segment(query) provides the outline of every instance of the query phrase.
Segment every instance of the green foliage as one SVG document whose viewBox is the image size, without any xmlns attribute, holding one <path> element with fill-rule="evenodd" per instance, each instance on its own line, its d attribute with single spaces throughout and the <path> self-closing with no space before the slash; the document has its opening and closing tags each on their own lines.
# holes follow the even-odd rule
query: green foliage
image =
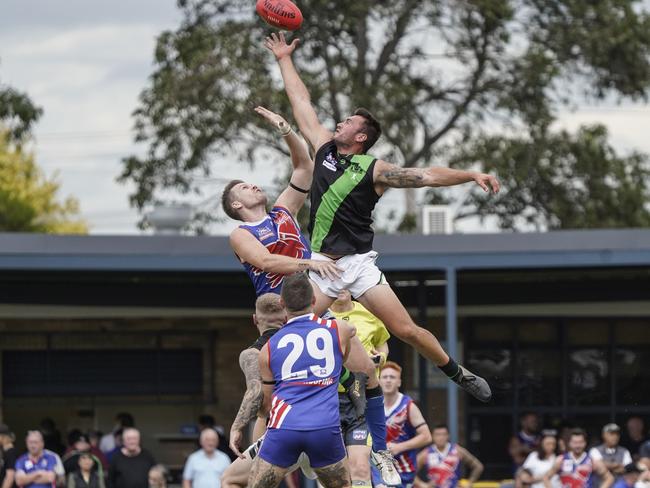
<svg viewBox="0 0 650 488">
<path fill-rule="evenodd" d="M 488 154 L 485 132 L 497 123 L 520 138 L 507 141 L 521 148 L 518 154 L 531 153 L 555 138 L 570 139 L 568 134 L 548 135 L 557 109 L 577 95 L 599 100 L 611 95 L 646 100 L 650 83 L 650 17 L 636 0 L 379 0 L 339 2 L 332 0 L 303 0 L 299 3 L 305 19 L 299 34 L 302 42 L 294 57 L 322 121 L 331 126 L 357 106 L 369 107 L 384 124 L 384 136 L 376 151 L 405 166 L 448 163 L 453 154 L 483 147 L 484 156 L 499 157 L 499 152 Z M 257 120 L 251 108 L 261 104 L 289 116 L 290 112 L 272 55 L 263 49 L 262 40 L 271 30 L 254 14 L 253 3 L 230 0 L 180 0 L 184 20 L 178 29 L 160 34 L 155 51 L 155 69 L 134 113 L 136 140 L 148 146 L 146 157 L 125 157 L 121 180 L 136 183 L 130 202 L 139 208 L 154 201 L 159 190 L 198 191 L 196 177 L 212 174 L 215 158 L 249 162 L 285 157 L 286 151 L 276 134 Z M 576 148 L 567 142 L 554 149 L 552 156 L 568 165 L 563 177 L 570 178 L 581 169 L 575 157 L 593 156 L 584 152 L 569 153 Z M 558 217 L 559 226 L 577 225 L 569 215 Z M 608 178 L 619 170 L 612 165 L 603 169 Z M 507 180 L 503 200 L 510 194 L 509 175 L 499 174 Z M 538 188 L 556 185 L 555 180 L 545 180 Z M 593 225 L 610 225 L 614 217 L 597 222 Z M 408 215 L 403 227 L 410 228 L 412 217 Z M 613 155 L 600 161 L 613 165 Z M 582 87 L 579 93 L 571 93 L 572 86 Z M 574 137 L 583 140 L 588 130 Z M 636 159 L 619 159 L 625 165 Z M 539 178 L 550 176 L 540 169 Z M 596 184 L 587 177 L 584 184 Z"/>
<path fill-rule="evenodd" d="M 77 199 L 69 198 L 62 201 L 56 200 L 60 185 L 56 180 L 45 178 L 35 162 L 33 156 L 10 142 L 12 136 L 8 131 L 0 132 L 0 232 L 32 232 L 82 234 L 87 232 L 87 224 L 78 217 L 79 207 Z"/>
<path fill-rule="evenodd" d="M 22 141 L 29 133 L 34 123 L 39 119 L 42 114 L 42 109 L 34 105 L 27 95 L 12 88 L 0 85 L 0 120 L 5 128 L 8 128 L 8 134 L 14 143 Z"/>
<path fill-rule="evenodd" d="M 457 155 L 457 161 L 470 161 L 476 158 L 485 161 L 485 169 L 499 174 L 507 192 L 497 197 L 487 198 L 479 192 L 473 192 L 461 212 L 461 217 L 474 215 L 498 217 L 501 228 L 511 229 L 534 226 L 540 229 L 650 227 L 650 158 L 637 152 L 627 157 L 620 157 L 608 143 L 606 127 L 595 125 L 581 128 L 575 136 L 564 131 L 530 139 L 511 139 L 503 137 L 487 137 L 475 143 L 463 153 Z"/>
</svg>

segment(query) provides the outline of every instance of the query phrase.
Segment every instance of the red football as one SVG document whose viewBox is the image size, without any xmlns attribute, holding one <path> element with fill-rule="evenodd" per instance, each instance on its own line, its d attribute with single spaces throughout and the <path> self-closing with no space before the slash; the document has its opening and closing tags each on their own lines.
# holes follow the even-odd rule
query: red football
<svg viewBox="0 0 650 488">
<path fill-rule="evenodd" d="M 292 31 L 297 30 L 301 26 L 303 19 L 301 11 L 294 3 L 289 0 L 258 0 L 256 6 L 256 10 L 265 22 L 274 27 L 284 30 Z"/>
</svg>

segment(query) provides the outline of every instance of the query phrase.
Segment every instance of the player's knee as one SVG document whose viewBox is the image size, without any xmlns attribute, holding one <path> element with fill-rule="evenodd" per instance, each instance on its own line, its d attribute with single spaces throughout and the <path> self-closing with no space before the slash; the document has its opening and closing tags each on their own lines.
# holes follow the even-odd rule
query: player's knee
<svg viewBox="0 0 650 488">
<path fill-rule="evenodd" d="M 398 326 L 391 328 L 391 332 L 393 333 L 403 341 L 412 344 L 417 343 L 421 328 L 410 319 L 400 323 Z"/>
</svg>

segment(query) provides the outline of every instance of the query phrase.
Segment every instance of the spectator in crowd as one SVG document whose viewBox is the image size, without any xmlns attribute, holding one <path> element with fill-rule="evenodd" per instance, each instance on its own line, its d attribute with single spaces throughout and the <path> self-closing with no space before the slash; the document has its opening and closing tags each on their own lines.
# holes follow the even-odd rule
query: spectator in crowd
<svg viewBox="0 0 650 488">
<path fill-rule="evenodd" d="M 114 455 L 119 452 L 122 447 L 122 441 L 123 429 L 119 429 L 113 433 L 114 438 L 115 446 L 110 452 L 105 453 L 105 456 L 109 463 L 109 465 Z"/>
<path fill-rule="evenodd" d="M 4 424 L 0 424 L 0 446 L 2 449 L 2 455 L 0 461 L 0 488 L 13 488 L 15 485 L 15 466 L 18 456 L 18 452 L 14 446 L 15 436 L 9 427 Z"/>
<path fill-rule="evenodd" d="M 443 424 L 439 424 L 432 430 L 433 444 L 419 452 L 417 458 L 418 471 L 414 486 L 421 488 L 457 488 L 461 475 L 461 470 L 464 464 L 470 471 L 465 488 L 472 488 L 473 483 L 479 479 L 483 471 L 484 467 L 482 463 L 466 449 L 457 444 L 449 442 L 449 434 L 448 427 Z"/>
<path fill-rule="evenodd" d="M 203 430 L 200 434 L 200 441 L 201 449 L 191 454 L 187 460 L 183 472 L 183 488 L 220 488 L 221 484 L 221 476 L 230 464 L 230 458 L 224 453 L 216 449 L 219 444 L 219 436 L 215 430 L 209 428 Z"/>
<path fill-rule="evenodd" d="M 34 431 L 28 431 L 26 439 L 27 453 L 18 458 L 15 465 L 15 473 L 16 483 L 19 487 L 32 488 L 51 488 L 57 481 L 57 474 L 55 471 L 57 463 L 56 457 L 50 452 L 44 450 L 44 437 L 40 431 L 32 430 Z"/>
<path fill-rule="evenodd" d="M 639 457 L 639 451 L 641 446 L 647 439 L 644 421 L 640 416 L 631 416 L 626 423 L 626 429 L 621 438 L 620 444 L 628 449 L 633 459 L 638 461 Z"/>
<path fill-rule="evenodd" d="M 635 486 L 639 480 L 642 470 L 634 463 L 630 463 L 624 466 L 622 476 L 618 478 L 616 482 L 613 486 L 613 488 L 635 488 Z"/>
<path fill-rule="evenodd" d="M 63 459 L 64 468 L 66 473 L 69 474 L 78 470 L 78 465 L 80 454 L 90 454 L 93 461 L 96 465 L 96 469 L 100 469 L 102 473 L 105 467 L 106 459 L 101 451 L 97 452 L 103 458 L 100 458 L 93 453 L 92 452 L 91 445 L 88 437 L 83 434 L 77 429 L 75 429 L 69 433 L 68 438 L 69 446 Z"/>
<path fill-rule="evenodd" d="M 521 468 L 517 473 L 515 481 L 516 488 L 528 487 L 533 488 L 544 488 L 544 476 L 553 466 L 559 452 L 559 444 L 556 430 L 544 430 L 541 435 L 541 439 L 539 447 L 528 455 Z M 560 488 L 559 478 L 555 475 L 551 480 L 551 484 L 553 488 Z"/>
<path fill-rule="evenodd" d="M 149 488 L 167 488 L 167 480 L 169 476 L 169 472 L 165 466 L 161 464 L 157 464 L 150 469 L 148 474 L 148 478 Z"/>
<path fill-rule="evenodd" d="M 110 462 L 108 478 L 108 484 L 109 488 L 148 488 L 148 473 L 152 466 L 156 465 L 154 458 L 150 453 L 141 447 L 141 442 L 140 432 L 136 429 L 131 427 L 123 430 L 122 437 L 122 446 L 120 450 L 116 452 Z"/>
<path fill-rule="evenodd" d="M 602 437 L 603 443 L 595 447 L 590 450 L 590 456 L 594 459 L 601 459 L 606 467 L 615 478 L 624 473 L 625 466 L 632 463 L 632 458 L 628 449 L 619 445 L 620 439 L 620 427 L 614 423 L 609 423 L 604 426 L 602 430 Z"/>
<path fill-rule="evenodd" d="M 100 450 L 98 446 L 101 435 L 98 431 L 90 431 L 86 437 L 87 440 L 90 446 L 90 453 L 99 460 L 103 469 L 106 470 L 108 469 L 108 460 L 105 454 Z"/>
<path fill-rule="evenodd" d="M 121 412 L 116 415 L 112 431 L 103 436 L 100 441 L 99 447 L 102 452 L 106 454 L 115 450 L 117 446 L 115 437 L 116 431 L 121 431 L 125 428 L 131 427 L 135 427 L 135 422 L 133 416 L 126 412 Z"/>
<path fill-rule="evenodd" d="M 77 464 L 77 468 L 68 474 L 67 488 L 105 488 L 103 472 L 101 469 L 96 469 L 98 465 L 98 461 L 94 458 L 90 452 L 80 452 L 76 458 Z"/>
<path fill-rule="evenodd" d="M 218 444 L 219 445 L 218 449 L 227 455 L 232 462 L 238 457 L 229 446 L 230 441 L 228 436 L 226 434 L 224 429 L 221 425 L 217 425 L 214 417 L 208 414 L 204 414 L 199 416 L 198 422 L 199 426 L 199 433 L 206 429 L 211 429 L 217 432 L 220 440 Z"/>
<path fill-rule="evenodd" d="M 55 453 L 59 456 L 64 455 L 65 447 L 62 441 L 62 437 L 60 432 L 56 427 L 55 421 L 52 418 L 46 417 L 40 421 L 39 429 L 43 436 L 44 440 L 44 448 Z"/>
<path fill-rule="evenodd" d="M 587 446 L 587 435 L 585 431 L 581 429 L 574 429 L 569 437 L 568 446 L 569 450 L 562 455 L 557 457 L 552 468 L 548 471 L 544 477 L 544 484 L 546 488 L 552 488 L 552 479 L 555 475 L 559 475 L 561 486 L 564 488 L 591 488 L 593 486 L 593 473 L 598 474 L 601 478 L 600 488 L 610 488 L 614 482 L 614 478 L 600 459 L 592 459 L 590 455 L 586 450 Z"/>
<path fill-rule="evenodd" d="M 516 471 L 524 462 L 529 454 L 538 448 L 540 440 L 539 431 L 539 417 L 534 412 L 525 412 L 520 419 L 520 432 L 511 437 L 509 445 L 509 453 Z"/>
</svg>

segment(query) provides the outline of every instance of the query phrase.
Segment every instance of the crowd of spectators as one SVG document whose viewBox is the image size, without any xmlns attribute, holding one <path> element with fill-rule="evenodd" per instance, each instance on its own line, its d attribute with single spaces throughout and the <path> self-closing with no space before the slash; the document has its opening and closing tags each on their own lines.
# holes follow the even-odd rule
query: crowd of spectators
<svg viewBox="0 0 650 488">
<path fill-rule="evenodd" d="M 535 413 L 527 412 L 520 418 L 520 430 L 512 436 L 509 445 L 509 451 L 512 461 L 516 488 L 557 488 L 568 485 L 562 478 L 563 463 L 568 461 L 576 466 L 582 463 L 587 463 L 593 472 L 592 487 L 613 486 L 617 488 L 650 488 L 650 442 L 643 419 L 637 416 L 630 417 L 626 423 L 624 431 L 615 423 L 608 423 L 602 427 L 600 439 L 588 449 L 588 436 L 584 430 L 566 425 L 559 429 L 541 429 L 539 418 Z"/>
<path fill-rule="evenodd" d="M 67 434 L 67 446 L 63 445 L 62 437 L 51 419 L 45 419 L 36 429 L 28 431 L 25 436 L 26 453 L 17 452 L 15 433 L 6 425 L 0 423 L 0 488 L 166 488 L 170 478 L 168 469 L 157 462 L 152 454 L 142 446 L 140 433 L 132 416 L 127 413 L 121 413 L 116 416 L 112 431 L 105 435 L 95 431 L 85 432 L 75 428 Z M 576 461 L 587 458 L 594 471 L 593 487 L 612 486 L 616 488 L 650 488 L 650 440 L 642 417 L 630 416 L 622 430 L 617 424 L 609 423 L 602 427 L 600 439 L 589 448 L 587 436 L 583 430 L 570 426 L 564 426 L 558 429 L 543 429 L 536 413 L 525 413 L 520 420 L 520 430 L 512 436 L 508 448 L 512 461 L 516 488 L 559 488 L 565 484 L 561 480 L 563 462 L 569 460 Z M 226 439 L 219 435 L 213 417 L 202 415 L 199 421 L 199 448 L 186 459 L 182 473 L 182 488 L 220 488 L 220 477 L 234 458 L 228 452 Z"/>
<path fill-rule="evenodd" d="M 0 424 L 0 488 L 166 488 L 170 477 L 168 468 L 157 463 L 153 455 L 142 446 L 140 431 L 136 428 L 133 417 L 127 413 L 121 413 L 116 416 L 112 431 L 104 436 L 97 432 L 83 432 L 78 429 L 71 430 L 67 437 L 67 446 L 63 445 L 62 438 L 52 419 L 45 419 L 38 428 L 27 432 L 25 438 L 26 453 L 19 453 L 14 445 L 16 436 L 7 425 Z M 217 449 L 222 443 L 211 416 L 202 416 L 199 423 L 199 448 L 187 458 L 183 471 L 183 488 L 220 488 L 220 477 L 231 462 L 231 456 Z"/>
</svg>

